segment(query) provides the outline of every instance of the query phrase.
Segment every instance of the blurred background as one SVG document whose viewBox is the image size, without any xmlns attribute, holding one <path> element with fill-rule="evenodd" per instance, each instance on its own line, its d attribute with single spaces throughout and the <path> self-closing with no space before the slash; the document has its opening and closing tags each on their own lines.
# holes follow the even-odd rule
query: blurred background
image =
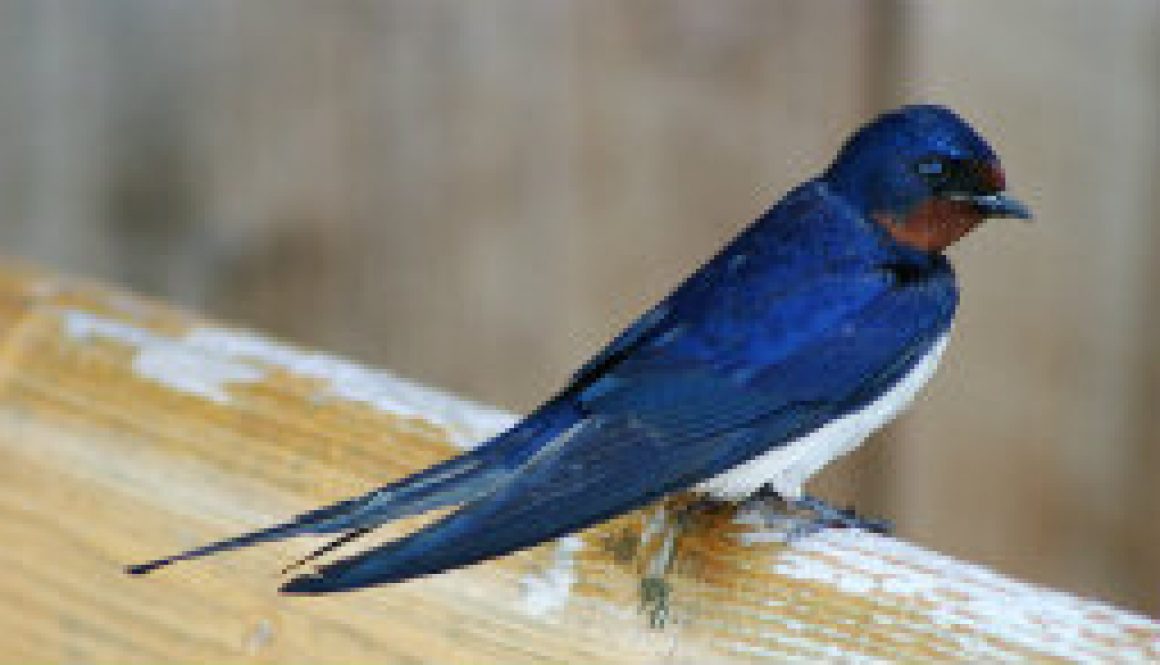
<svg viewBox="0 0 1160 665">
<path fill-rule="evenodd" d="M 944 367 L 913 412 L 819 479 L 814 490 L 896 520 L 901 536 L 1020 576 L 1160 615 L 1160 115 L 1160 4 L 1152 0 L 935 3 L 648 0 L 347 1 L 1 0 L 0 5 L 0 251 L 121 284 L 230 321 L 358 359 L 482 401 L 525 411 L 563 382 L 573 368 L 796 183 L 822 169 L 848 133 L 879 110 L 910 100 L 948 103 L 974 123 L 1002 154 L 1014 192 L 1034 207 L 1037 223 L 994 222 L 952 250 L 964 286 L 960 318 Z"/>
</svg>

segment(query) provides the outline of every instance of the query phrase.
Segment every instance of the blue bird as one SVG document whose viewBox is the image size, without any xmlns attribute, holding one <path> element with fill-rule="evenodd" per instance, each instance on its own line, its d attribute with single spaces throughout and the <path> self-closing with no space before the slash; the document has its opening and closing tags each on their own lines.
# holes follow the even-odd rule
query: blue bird
<svg viewBox="0 0 1160 665">
<path fill-rule="evenodd" d="M 691 489 L 733 501 L 771 490 L 788 502 L 813 508 L 824 518 L 847 515 L 801 493 L 804 482 L 831 460 L 851 450 L 904 409 L 933 374 L 946 345 L 957 303 L 956 276 L 942 251 L 988 218 L 1030 218 L 1029 209 L 1006 193 L 1004 173 L 993 150 L 969 125 L 945 107 L 919 104 L 888 112 L 854 133 L 825 172 L 794 189 L 574 374 L 565 388 L 516 425 L 474 449 L 364 495 L 301 514 L 288 522 L 127 569 L 137 575 L 174 562 L 303 534 L 342 534 L 308 560 L 389 521 L 457 504 L 458 510 L 414 533 L 291 579 L 281 589 L 291 593 L 326 593 L 404 581 L 491 559 L 587 527 L 677 491 Z"/>
</svg>

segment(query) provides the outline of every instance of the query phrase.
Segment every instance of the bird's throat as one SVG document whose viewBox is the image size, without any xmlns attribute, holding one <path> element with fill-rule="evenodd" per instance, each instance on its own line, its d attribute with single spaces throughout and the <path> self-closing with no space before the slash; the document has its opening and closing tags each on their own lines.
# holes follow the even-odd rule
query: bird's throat
<svg viewBox="0 0 1160 665">
<path fill-rule="evenodd" d="M 874 218 L 897 242 L 912 248 L 928 252 L 939 252 L 956 242 L 983 221 L 983 217 L 969 202 L 931 199 L 914 207 L 908 214 L 901 216 L 882 213 L 875 214 Z"/>
</svg>

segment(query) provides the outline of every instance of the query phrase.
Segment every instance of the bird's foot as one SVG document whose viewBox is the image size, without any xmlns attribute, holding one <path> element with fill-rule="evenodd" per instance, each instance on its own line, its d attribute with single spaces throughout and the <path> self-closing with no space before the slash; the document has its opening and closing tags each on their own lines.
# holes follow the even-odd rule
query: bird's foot
<svg viewBox="0 0 1160 665">
<path fill-rule="evenodd" d="M 671 585 L 664 577 L 650 576 L 641 577 L 640 588 L 640 609 L 646 615 L 650 628 L 654 630 L 660 630 L 665 628 L 670 618 L 671 610 L 670 598 L 671 590 Z"/>
<path fill-rule="evenodd" d="M 828 528 L 857 529 L 885 535 L 893 531 L 893 523 L 885 519 L 864 517 L 857 514 L 853 507 L 839 508 L 809 494 L 787 502 L 788 507 L 795 512 L 807 511 L 810 515 L 797 522 L 787 534 L 787 543 Z"/>
<path fill-rule="evenodd" d="M 857 529 L 873 533 L 888 535 L 893 531 L 893 523 L 889 520 L 877 518 L 870 518 L 858 515 L 852 506 L 841 508 L 832 505 L 817 497 L 805 495 L 795 499 L 787 499 L 771 488 L 764 487 L 752 498 L 768 506 L 771 499 L 779 503 L 779 509 L 770 521 L 772 526 L 777 526 L 784 530 L 784 539 L 786 543 L 791 543 L 829 528 Z"/>
</svg>

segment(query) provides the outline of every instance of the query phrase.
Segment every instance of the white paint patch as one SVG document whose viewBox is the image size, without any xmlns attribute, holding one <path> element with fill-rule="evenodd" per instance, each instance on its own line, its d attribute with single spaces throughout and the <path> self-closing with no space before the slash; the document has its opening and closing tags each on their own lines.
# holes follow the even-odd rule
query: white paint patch
<svg viewBox="0 0 1160 665">
<path fill-rule="evenodd" d="M 794 579 L 821 583 L 852 595 L 866 595 L 891 607 L 924 616 L 938 629 L 937 636 L 957 645 L 964 660 L 997 662 L 1012 660 L 1012 646 L 1068 661 L 1093 662 L 1155 662 L 1160 656 L 1160 631 L 1150 619 L 1098 602 L 1012 580 L 983 567 L 960 561 L 899 540 L 848 530 L 828 530 L 800 541 L 776 557 L 774 572 Z M 1150 644 L 1139 639 L 1141 633 L 1156 636 Z"/>
<path fill-rule="evenodd" d="M 326 381 L 329 385 L 329 395 L 335 398 L 364 403 L 396 416 L 411 417 L 429 422 L 446 430 L 456 444 L 468 448 L 511 426 L 519 419 L 514 415 L 462 399 L 406 380 L 382 370 L 371 370 L 327 354 L 309 352 L 286 345 L 272 342 L 255 334 L 216 328 L 196 328 L 186 336 L 186 342 L 201 350 L 233 358 L 275 366 L 301 376 Z"/>
<path fill-rule="evenodd" d="M 538 573 L 525 576 L 521 581 L 523 596 L 523 609 L 530 615 L 539 617 L 564 608 L 570 598 L 572 586 L 576 583 L 575 554 L 583 547 L 583 542 L 578 536 L 566 536 L 557 540 L 553 563 L 546 569 Z"/>
<path fill-rule="evenodd" d="M 65 315 L 66 332 L 75 339 L 86 340 L 99 337 L 120 342 L 138 349 L 132 361 L 132 369 L 139 376 L 156 382 L 177 391 L 205 398 L 218 403 L 227 403 L 230 399 L 226 386 L 233 383 L 252 383 L 262 380 L 266 373 L 262 368 L 228 358 L 206 355 L 183 341 L 165 337 L 128 324 L 78 311 L 67 311 Z"/>
<path fill-rule="evenodd" d="M 771 484 L 783 498 L 794 499 L 801 497 L 803 484 L 829 462 L 853 450 L 874 432 L 892 420 L 911 404 L 918 393 L 934 374 L 949 339 L 949 331 L 938 338 L 932 347 L 901 380 L 888 391 L 863 409 L 832 421 L 807 435 L 775 449 L 700 484 L 698 489 L 724 499 L 739 500 L 751 495 L 764 485 Z"/>
<path fill-rule="evenodd" d="M 219 402 L 229 402 L 228 385 L 257 382 L 266 377 L 273 367 L 303 377 L 323 381 L 328 385 L 321 397 L 361 402 L 395 416 L 418 419 L 443 429 L 453 443 L 468 449 L 518 421 L 512 414 L 457 398 L 400 378 L 384 371 L 371 370 L 326 354 L 310 352 L 268 340 L 255 334 L 211 327 L 194 328 L 181 337 L 172 338 L 126 323 L 77 310 L 64 310 L 63 316 L 67 333 L 75 339 L 84 341 L 97 337 L 113 340 L 137 349 L 132 368 L 138 375 L 179 391 Z"/>
</svg>

